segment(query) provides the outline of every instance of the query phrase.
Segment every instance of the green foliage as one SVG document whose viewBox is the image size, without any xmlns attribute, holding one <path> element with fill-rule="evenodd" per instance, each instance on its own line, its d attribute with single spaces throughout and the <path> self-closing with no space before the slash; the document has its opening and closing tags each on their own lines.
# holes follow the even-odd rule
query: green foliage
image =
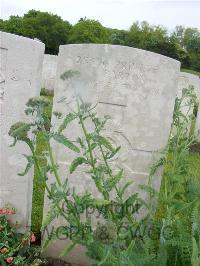
<svg viewBox="0 0 200 266">
<path fill-rule="evenodd" d="M 122 265 L 160 265 L 167 266 L 198 265 L 200 254 L 199 242 L 200 238 L 200 180 L 198 171 L 194 171 L 193 162 L 190 156 L 190 145 L 197 141 L 196 136 L 191 134 L 190 127 L 194 119 L 193 110 L 196 105 L 196 97 L 193 86 L 184 90 L 181 97 L 176 99 L 171 136 L 163 157 L 156 164 L 152 169 L 148 185 L 139 186 L 150 195 L 150 201 L 146 202 L 139 197 L 137 193 L 126 195 L 127 188 L 133 183 L 130 181 L 122 185 L 123 171 L 120 167 L 114 169 L 110 159 L 120 151 L 120 147 L 114 147 L 103 134 L 109 115 L 99 119 L 95 111 L 95 107 L 88 103 L 84 103 L 81 99 L 77 97 L 77 108 L 64 116 L 60 113 L 54 112 L 55 117 L 59 120 L 59 126 L 57 132 L 51 125 L 49 119 L 44 111 L 48 103 L 44 98 L 32 98 L 27 104 L 26 114 L 32 117 L 31 121 L 26 128 L 26 136 L 20 137 L 25 132 L 21 128 L 22 122 L 18 123 L 20 130 L 14 125 L 9 133 L 17 141 L 23 141 L 31 150 L 31 157 L 38 174 L 38 180 L 43 180 L 51 205 L 48 213 L 43 222 L 43 231 L 59 217 L 62 217 L 65 222 L 64 227 L 57 229 L 53 228 L 47 235 L 43 248 L 47 247 L 56 239 L 64 236 L 71 239 L 72 245 L 66 247 L 60 255 L 66 255 L 78 244 L 86 247 L 88 254 L 92 259 L 93 265 L 103 265 L 107 266 Z M 80 194 L 71 188 L 67 177 L 67 173 L 75 175 L 77 170 L 84 164 L 84 168 L 77 173 L 82 178 L 81 173 L 86 172 L 94 183 L 99 194 L 97 199 L 90 191 Z M 79 152 L 78 156 L 73 160 L 65 176 L 59 176 L 59 165 L 55 159 L 51 144 L 53 139 L 73 153 Z M 151 182 L 156 171 L 163 164 L 164 172 L 160 192 L 151 187 Z M 66 137 L 69 123 L 77 124 L 82 132 L 76 140 L 71 140 Z M 41 134 L 46 145 L 46 152 L 37 156 L 36 151 L 35 136 L 39 133 Z M 93 216 L 88 216 L 88 208 L 99 214 L 100 220 Z M 50 185 L 46 183 L 49 174 L 54 177 Z M 43 168 L 40 164 L 41 159 L 47 162 Z M 182 112 L 183 106 L 188 108 L 188 112 Z M 89 131 L 86 125 L 93 125 Z M 47 124 L 51 129 L 51 133 L 47 128 Z"/>
<path fill-rule="evenodd" d="M 172 132 L 166 151 L 164 163 L 164 171 L 159 198 L 158 206 L 156 214 L 156 218 L 161 221 L 164 220 L 173 226 L 173 238 L 167 241 L 165 249 L 168 255 L 167 264 L 165 265 L 195 265 L 194 263 L 197 259 L 200 249 L 197 252 L 195 242 L 199 240 L 200 233 L 199 228 L 200 223 L 199 219 L 200 215 L 200 177 L 197 166 L 199 162 L 198 154 L 190 155 L 190 147 L 192 143 L 196 142 L 196 136 L 190 134 L 190 127 L 194 118 L 192 110 L 195 108 L 196 102 L 196 96 L 192 87 L 187 88 L 189 89 L 184 89 L 181 97 L 176 99 Z M 195 235 L 193 228 L 195 227 Z M 195 236 L 195 240 L 192 238 Z"/>
<path fill-rule="evenodd" d="M 173 32 L 169 33 L 164 27 L 151 25 L 144 21 L 140 22 L 134 22 L 131 26 L 129 30 L 123 30 L 104 28 L 99 21 L 82 18 L 72 27 L 69 22 L 62 20 L 59 16 L 44 12 L 33 10 L 31 10 L 22 17 L 18 16 L 11 16 L 7 21 L 0 20 L 0 30 L 32 38 L 37 38 L 44 42 L 46 47 L 46 53 L 57 54 L 58 52 L 59 45 L 71 43 L 104 43 L 129 46 L 143 49 L 162 54 L 166 56 L 174 58 L 182 62 L 182 67 L 191 69 L 192 70 L 200 71 L 200 31 L 196 28 L 185 28 L 182 26 L 177 26 Z"/>
<path fill-rule="evenodd" d="M 107 266 L 122 265 L 164 265 L 168 266 L 177 265 L 200 265 L 200 199 L 200 168 L 198 167 L 200 160 L 200 154 L 190 154 L 190 145 L 196 141 L 196 136 L 191 135 L 190 131 L 190 127 L 194 118 L 191 114 L 196 105 L 196 96 L 192 87 L 187 88 L 189 89 L 184 89 L 181 97 L 176 99 L 174 115 L 174 120 L 172 128 L 172 134 L 165 152 L 165 156 L 158 161 L 152 169 L 151 175 L 154 175 L 159 166 L 164 166 L 164 173 L 156 212 L 155 216 L 152 208 L 148 214 L 153 218 L 141 221 L 139 229 L 135 231 L 134 237 L 131 241 L 125 234 L 126 244 L 123 248 L 122 241 L 118 242 L 116 238 L 110 243 L 99 241 L 93 244 L 89 250 L 89 254 L 94 260 L 93 265 L 103 265 Z M 140 186 L 150 193 L 153 204 L 155 204 L 154 198 L 158 193 L 153 188 L 146 186 Z M 144 231 L 145 225 L 150 226 L 150 231 Z M 135 228 L 131 225 L 132 230 Z"/>
<path fill-rule="evenodd" d="M 182 66 L 187 68 L 189 67 L 194 70 L 199 71 L 200 71 L 200 46 L 200 33 L 199 29 L 195 28 L 185 28 L 182 26 L 177 26 L 175 30 L 172 34 L 172 36 L 175 40 L 181 47 L 183 49 L 188 52 L 189 58 L 188 62 L 187 63 L 182 65 Z"/>
<path fill-rule="evenodd" d="M 42 96 L 49 96 L 53 97 L 54 95 L 54 91 L 51 91 L 44 88 L 42 88 L 40 94 Z"/>
<path fill-rule="evenodd" d="M 145 21 L 140 24 L 137 22 L 132 25 L 128 33 L 128 45 L 134 47 L 143 49 L 151 51 L 171 57 L 181 61 L 185 65 L 187 61 L 188 63 L 189 57 L 187 53 L 184 49 L 182 49 L 178 42 L 174 38 L 169 36 L 167 31 L 164 27 L 158 26 L 152 26 L 147 23 Z"/>
<path fill-rule="evenodd" d="M 26 114 L 33 118 L 29 125 L 29 131 L 26 138 L 20 138 L 15 134 L 16 141 L 22 141 L 27 144 L 32 153 L 31 157 L 37 170 L 37 182 L 43 182 L 51 202 L 51 207 L 46 218 L 44 217 L 43 230 L 56 219 L 61 215 L 68 226 L 77 228 L 79 233 L 69 236 L 74 244 L 80 244 L 85 246 L 89 249 L 92 243 L 96 243 L 97 232 L 92 222 L 94 217 L 86 218 L 85 221 L 81 219 L 82 214 L 87 212 L 87 208 L 91 207 L 98 212 L 99 212 L 103 220 L 107 221 L 117 229 L 127 222 L 136 226 L 137 222 L 134 215 L 143 204 L 137 194 L 130 195 L 129 197 L 124 197 L 124 194 L 131 182 L 122 187 L 119 186 L 119 182 L 123 177 L 123 169 L 112 169 L 111 165 L 109 160 L 119 151 L 119 147 L 114 147 L 102 133 L 109 116 L 99 119 L 96 115 L 94 107 L 77 99 L 77 111 L 64 116 L 63 121 L 61 114 L 56 113 L 56 117 L 60 120 L 60 126 L 58 131 L 48 130 L 46 126 L 50 122 L 44 111 L 48 103 L 45 98 L 33 98 L 28 101 L 27 105 Z M 99 192 L 99 197 L 97 198 L 90 193 L 86 192 L 82 195 L 77 194 L 75 190 L 71 191 L 67 178 L 59 177 L 58 165 L 55 160 L 51 145 L 52 140 L 57 141 L 62 145 L 74 152 L 80 152 L 82 156 L 76 158 L 72 163 L 68 171 L 75 174 L 78 167 L 83 163 L 87 167 L 86 171 L 90 176 Z M 83 134 L 75 141 L 69 140 L 65 135 L 65 130 L 67 130 L 67 124 L 77 122 Z M 67 228 L 63 228 L 63 230 L 53 231 L 47 238 L 43 246 L 47 246 L 57 237 L 65 235 L 69 237 Z M 132 216 L 129 212 L 115 213 L 112 209 L 113 205 L 121 206 L 124 210 L 127 204 L 131 206 L 138 204 L 136 203 L 140 201 L 139 207 L 134 210 Z M 47 147 L 44 153 L 38 156 L 36 152 L 37 149 L 35 139 L 38 134 L 42 135 L 43 141 Z M 85 125 L 90 121 L 94 126 L 94 132 L 88 132 Z M 54 176 L 54 180 L 49 187 L 46 181 L 50 172 Z M 47 164 L 45 166 L 41 165 L 41 160 L 46 160 Z M 88 229 L 88 233 L 82 234 L 81 231 Z M 113 192 L 115 197 L 111 199 Z M 72 248 L 66 248 L 66 252 Z M 97 153 L 102 155 L 96 155 Z"/>
<path fill-rule="evenodd" d="M 68 124 L 75 119 L 76 119 L 76 115 L 72 113 L 70 113 L 66 115 L 61 125 L 59 126 L 58 133 L 62 133 L 63 130 L 65 130 Z"/>
<path fill-rule="evenodd" d="M 124 30 L 112 29 L 109 28 L 107 29 L 108 33 L 109 37 L 110 35 L 111 43 L 114 45 L 124 45 L 124 46 L 128 45 L 128 31 Z"/>
<path fill-rule="evenodd" d="M 78 153 L 80 152 L 79 148 L 75 145 L 74 146 L 73 142 L 68 139 L 63 135 L 59 133 L 56 133 L 52 134 L 53 139 L 62 144 L 68 148 Z"/>
<path fill-rule="evenodd" d="M 86 19 L 82 19 L 75 25 L 74 25 L 70 32 L 70 36 L 69 41 L 71 43 L 110 43 L 109 35 L 108 35 L 107 31 L 98 21 Z"/>
<path fill-rule="evenodd" d="M 184 68 L 181 68 L 181 72 L 184 72 L 192 74 L 199 76 L 200 76 L 200 72 L 188 69 Z"/>
<path fill-rule="evenodd" d="M 129 37 L 129 44 L 132 46 L 137 46 L 144 49 L 149 46 L 150 47 L 155 44 L 159 42 L 162 42 L 167 41 L 167 30 L 159 26 L 153 26 L 155 27 L 150 26 L 147 22 L 143 21 L 140 25 L 138 22 L 134 23 L 133 24 L 130 29 L 128 37 Z"/>
<path fill-rule="evenodd" d="M 79 157 L 75 158 L 72 162 L 70 166 L 70 173 L 73 173 L 79 165 L 83 164 L 84 163 L 88 164 L 87 163 L 87 162 L 85 158 L 83 157 Z"/>
<path fill-rule="evenodd" d="M 189 51 L 198 51 L 199 53 L 199 48 L 198 44 L 200 36 L 200 33 L 198 29 L 196 28 L 185 28 L 182 26 L 177 26 L 175 29 L 175 30 L 172 35 L 177 41 L 181 46 L 182 48 L 186 48 Z"/>
<path fill-rule="evenodd" d="M 10 146 L 15 145 L 16 141 L 19 140 L 24 140 L 28 138 L 28 132 L 30 129 L 30 125 L 26 123 L 20 122 L 15 123 L 12 127 L 11 127 L 9 131 L 9 135 L 14 138 L 14 144 L 13 144 Z"/>
<path fill-rule="evenodd" d="M 42 225 L 43 215 L 44 202 L 45 188 L 45 180 L 41 179 L 36 167 L 34 167 L 33 191 L 32 200 L 32 216 L 31 220 L 32 230 L 39 240 L 40 238 L 40 230 Z M 43 169 L 47 166 L 47 163 L 46 158 L 40 156 L 42 155 L 46 152 L 47 148 L 46 140 L 45 139 L 42 133 L 43 132 L 38 132 L 36 138 L 36 150 L 35 152 L 37 157 L 40 158 L 38 162 L 42 170 Z M 44 108 L 44 111 L 47 117 L 51 120 L 52 106 L 53 100 L 52 96 L 46 96 L 42 95 L 48 99 L 48 106 Z"/>
<path fill-rule="evenodd" d="M 31 10 L 22 17 L 16 16 L 12 16 L 7 20 L 3 22 L 2 29 L 4 31 L 32 38 L 36 38 L 40 40 L 45 43 L 45 49 L 46 53 L 54 54 L 58 54 L 59 45 L 66 44 L 68 43 L 69 32 L 72 26 L 67 21 L 63 21 L 59 16 L 51 14 L 47 12 L 43 12 L 34 10 Z"/>
<path fill-rule="evenodd" d="M 164 165 L 164 173 L 160 191 L 157 210 L 155 216 L 152 209 L 149 213 L 153 220 L 142 221 L 139 228 L 138 233 L 134 235 L 131 242 L 127 236 L 125 238 L 130 245 L 124 249 L 116 239 L 111 243 L 96 242 L 89 250 L 89 255 L 94 259 L 94 265 L 150 265 L 164 265 L 168 266 L 177 265 L 199 265 L 200 251 L 200 244 L 199 246 L 200 234 L 200 168 L 198 167 L 200 156 L 199 154 L 190 154 L 190 148 L 191 144 L 196 141 L 196 136 L 192 136 L 189 129 L 194 118 L 191 114 L 196 104 L 196 96 L 192 87 L 187 88 L 189 89 L 184 89 L 181 98 L 177 98 L 174 114 L 174 121 L 172 129 L 172 134 L 165 152 L 165 157 L 160 159 L 156 164 L 156 168 L 152 168 L 152 175 L 154 175 L 157 168 Z M 157 195 L 153 188 L 146 186 L 140 186 L 152 195 Z M 152 231 L 142 234 L 145 225 L 151 226 Z M 132 231 L 135 227 L 131 226 Z M 181 110 L 185 110 L 184 114 Z M 139 238 L 142 238 L 142 243 Z"/>
<path fill-rule="evenodd" d="M 3 266 L 9 265 L 24 266 L 30 265 L 31 266 L 38 266 L 44 263 L 39 258 L 40 252 L 39 248 L 35 247 L 30 247 L 30 242 L 35 240 L 31 232 L 28 231 L 22 234 L 17 231 L 19 224 L 10 221 L 11 215 L 12 217 L 16 214 L 12 209 L 4 208 L 0 210 L 0 264 Z"/>
</svg>

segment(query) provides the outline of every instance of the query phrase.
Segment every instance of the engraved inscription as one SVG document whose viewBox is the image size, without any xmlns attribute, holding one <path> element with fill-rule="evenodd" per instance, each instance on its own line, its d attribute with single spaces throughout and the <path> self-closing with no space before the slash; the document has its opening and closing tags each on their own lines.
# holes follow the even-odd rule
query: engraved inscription
<svg viewBox="0 0 200 266">
<path fill-rule="evenodd" d="M 0 71 L 0 103 L 2 103 L 4 98 L 5 84 L 5 77 L 1 69 Z"/>
<path fill-rule="evenodd" d="M 2 125 L 3 113 L 3 105 L 5 93 L 5 79 L 6 81 L 5 74 L 6 69 L 7 55 L 7 49 L 0 47 L 0 126 Z"/>
<path fill-rule="evenodd" d="M 7 54 L 7 49 L 3 48 L 0 47 L 0 102 L 2 102 L 4 98 L 5 86 L 5 72 L 6 68 Z"/>
<path fill-rule="evenodd" d="M 107 105 L 111 105 L 123 107 L 127 107 L 127 105 L 114 103 L 106 102 L 99 101 L 99 103 Z"/>
<path fill-rule="evenodd" d="M 100 66 L 105 67 L 109 64 L 108 63 L 104 58 L 97 58 L 86 56 L 77 56 L 76 61 L 77 64 L 91 64 L 95 66 Z"/>
<path fill-rule="evenodd" d="M 100 57 L 92 57 L 84 55 L 85 56 L 78 55 L 75 59 L 76 64 L 81 65 L 90 65 L 94 67 L 101 67 L 106 73 L 110 73 L 116 79 L 124 79 L 139 80 L 143 85 L 144 81 L 144 74 L 145 72 L 154 71 L 158 71 L 158 67 L 156 66 L 147 65 L 141 64 L 132 60 L 128 61 L 117 60 L 114 62 L 108 62 L 106 58 Z"/>
</svg>

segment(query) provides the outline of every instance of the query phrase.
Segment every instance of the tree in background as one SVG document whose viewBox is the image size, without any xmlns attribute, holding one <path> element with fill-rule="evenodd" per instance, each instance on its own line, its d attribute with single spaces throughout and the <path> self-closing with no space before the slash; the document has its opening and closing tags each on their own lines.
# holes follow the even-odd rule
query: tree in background
<svg viewBox="0 0 200 266">
<path fill-rule="evenodd" d="M 175 41 L 175 42 L 179 44 L 183 50 L 187 51 L 189 58 L 188 62 L 185 65 L 186 66 L 190 68 L 195 70 L 200 71 L 200 31 L 196 28 L 186 28 L 180 25 L 176 27 L 174 32 L 172 33 L 172 37 Z M 184 63 L 183 62 L 183 67 L 184 65 Z"/>
<path fill-rule="evenodd" d="M 6 21 L 1 20 L 0 25 L 0 29 L 7 32 L 12 33 L 19 35 L 23 35 L 24 37 L 23 33 L 24 35 L 23 26 L 23 21 L 22 17 L 16 16 L 10 16 L 9 20 L 4 20 Z"/>
<path fill-rule="evenodd" d="M 200 37 L 200 31 L 196 28 L 186 28 L 180 25 L 177 25 L 172 35 L 176 41 L 180 44 L 182 48 L 188 49 L 188 46 L 191 41 L 192 40 L 196 38 Z"/>
<path fill-rule="evenodd" d="M 102 26 L 101 23 L 95 20 L 85 19 L 87 18 L 81 18 L 78 23 L 73 26 L 70 32 L 69 42 L 72 43 L 97 43 L 101 44 L 106 43 L 111 43 L 111 41 L 109 37 L 108 32 L 105 27 Z"/>
<path fill-rule="evenodd" d="M 200 71 L 200 36 L 196 36 L 192 37 L 188 42 L 187 45 L 187 49 L 190 54 L 191 60 L 190 68 L 191 67 L 193 69 L 197 69 L 195 70 Z"/>
<path fill-rule="evenodd" d="M 128 31 L 124 30 L 120 30 L 116 29 L 107 28 L 108 35 L 110 36 L 111 43 L 115 45 L 122 45 L 127 46 L 128 44 Z"/>
<path fill-rule="evenodd" d="M 4 21 L 3 25 L 0 24 L 1 29 L 7 32 L 14 33 L 23 36 L 32 38 L 36 38 L 40 40 L 45 43 L 45 49 L 46 53 L 54 54 L 58 54 L 59 45 L 68 43 L 69 33 L 71 26 L 69 22 L 62 20 L 59 16 L 51 14 L 47 12 L 43 12 L 32 10 L 26 14 L 22 17 L 16 16 L 11 16 L 8 20 Z"/>
<path fill-rule="evenodd" d="M 132 25 L 128 33 L 128 44 L 129 46 L 138 48 L 143 49 L 154 52 L 182 61 L 186 62 L 189 60 L 187 52 L 182 48 L 175 38 L 171 38 L 168 34 L 167 29 L 161 26 L 153 26 L 149 25 L 146 21 L 141 22 L 143 23 L 136 22 Z"/>
<path fill-rule="evenodd" d="M 106 28 L 98 21 L 85 18 L 81 18 L 73 27 L 69 22 L 63 20 L 59 16 L 39 11 L 31 10 L 22 17 L 18 16 L 11 16 L 9 19 L 4 21 L 0 19 L 0 30 L 32 38 L 37 38 L 44 42 L 46 47 L 46 53 L 54 54 L 58 54 L 59 45 L 71 43 L 97 43 L 101 44 L 105 43 L 117 45 L 123 45 L 143 49 L 161 54 L 181 61 L 182 67 L 200 71 L 200 31 L 196 28 L 186 28 L 179 25 L 170 35 L 167 29 L 159 25 L 157 26 L 151 25 L 144 21 L 140 23 L 138 22 L 133 23 L 129 30 L 122 30 Z"/>
</svg>

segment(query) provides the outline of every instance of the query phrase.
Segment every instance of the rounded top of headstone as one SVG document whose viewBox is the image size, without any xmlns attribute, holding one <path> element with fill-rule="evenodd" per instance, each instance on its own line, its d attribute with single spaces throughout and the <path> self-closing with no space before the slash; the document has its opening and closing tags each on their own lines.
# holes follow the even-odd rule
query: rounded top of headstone
<svg viewBox="0 0 200 266">
<path fill-rule="evenodd" d="M 180 72 L 180 62 L 165 56 L 143 50 L 124 46 L 101 44 L 72 44 L 61 46 L 58 58 L 57 75 L 55 86 L 55 96 L 58 100 L 63 99 L 70 99 L 71 104 L 70 108 L 73 108 L 73 100 L 77 94 L 86 102 L 97 104 L 101 114 L 111 114 L 113 123 L 110 128 L 115 131 L 122 133 L 134 149 L 150 152 L 163 149 L 167 142 L 169 135 L 174 106 L 174 102 L 177 90 L 178 77 Z M 67 105 L 63 102 L 56 106 L 61 113 L 63 109 Z M 76 75 L 69 79 L 70 73 L 80 73 Z"/>
<path fill-rule="evenodd" d="M 36 39 L 33 39 L 22 36 L 21 36 L 14 34 L 1 31 L 0 32 L 0 39 L 2 43 L 2 40 L 15 41 L 21 42 L 24 43 L 29 43 L 35 46 L 45 47 L 44 42 L 43 44 L 40 40 Z"/>
<path fill-rule="evenodd" d="M 85 43 L 83 44 L 74 44 L 60 45 L 59 49 L 59 53 L 65 52 L 64 51 L 69 48 L 72 49 L 74 49 L 73 48 L 77 50 L 77 49 L 84 50 L 98 50 L 99 53 L 101 49 L 105 55 L 107 53 L 111 54 L 114 53 L 116 54 L 116 52 L 118 56 L 126 54 L 134 55 L 133 54 L 140 56 L 148 56 L 148 57 L 160 59 L 165 62 L 169 62 L 178 66 L 179 68 L 180 66 L 180 62 L 177 60 L 160 54 L 153 52 L 145 50 L 132 47 L 117 45 L 107 44 L 103 44 Z"/>
</svg>

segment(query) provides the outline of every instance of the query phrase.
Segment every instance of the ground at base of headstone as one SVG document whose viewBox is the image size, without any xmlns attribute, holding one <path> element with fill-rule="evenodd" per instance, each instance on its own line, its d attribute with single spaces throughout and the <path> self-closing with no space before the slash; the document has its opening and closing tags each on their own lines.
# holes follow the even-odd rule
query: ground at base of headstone
<svg viewBox="0 0 200 266">
<path fill-rule="evenodd" d="M 195 152 L 200 153 L 200 143 L 195 143 L 191 145 L 190 150 L 191 152 Z"/>
<path fill-rule="evenodd" d="M 75 264 L 69 263 L 59 259 L 51 258 L 50 257 L 45 259 L 46 261 L 47 262 L 42 265 L 44 266 L 82 266 L 79 264 Z"/>
</svg>

